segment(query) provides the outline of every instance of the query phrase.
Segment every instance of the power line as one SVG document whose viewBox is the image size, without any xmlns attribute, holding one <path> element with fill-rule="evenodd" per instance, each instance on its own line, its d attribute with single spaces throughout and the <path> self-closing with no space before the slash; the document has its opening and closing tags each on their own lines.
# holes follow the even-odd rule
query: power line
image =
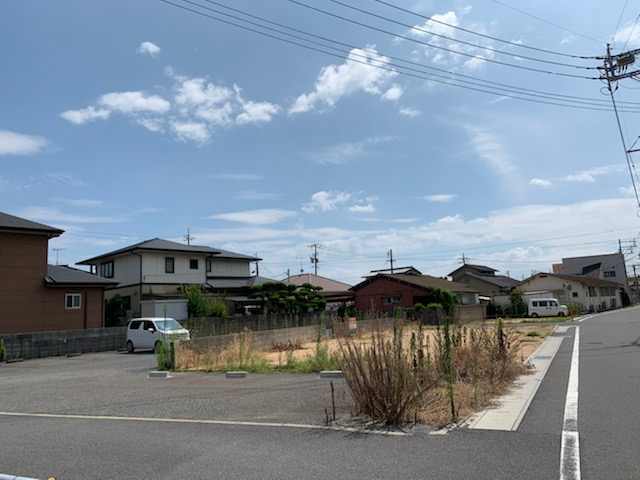
<svg viewBox="0 0 640 480">
<path fill-rule="evenodd" d="M 592 41 L 602 44 L 602 41 L 567 28 L 534 15 L 507 4 L 501 2 L 497 0 L 490 0 L 495 3 L 518 12 L 525 15 L 547 24 L 568 32 L 579 36 Z"/>
<path fill-rule="evenodd" d="M 413 38 L 397 34 L 354 20 L 305 4 L 297 0 L 288 0 L 291 2 L 315 11 L 376 31 L 426 46 L 474 59 L 479 56 L 462 52 L 438 45 L 436 45 Z M 519 65 L 483 57 L 481 60 L 485 62 L 532 72 L 565 77 L 595 80 L 600 77 L 589 77 L 561 72 L 557 72 Z M 409 25 L 405 27 L 415 28 Z"/>
<path fill-rule="evenodd" d="M 559 66 L 591 70 L 595 69 L 596 67 L 583 66 L 551 61 L 500 50 L 487 46 L 479 45 L 456 38 L 451 37 L 444 35 L 418 27 L 403 23 L 369 11 L 346 4 L 337 0 L 329 0 L 334 3 L 371 16 L 423 33 L 431 35 L 475 48 L 513 57 L 520 59 L 524 59 Z M 452 28 L 456 26 L 428 17 L 424 17 L 433 22 Z M 465 31 L 474 35 L 485 36 L 477 32 L 466 30 Z M 424 44 L 436 48 L 441 48 L 438 46 L 427 43 Z M 410 37 L 400 36 L 400 38 L 412 40 Z M 523 46 L 510 42 L 508 43 L 513 46 Z M 463 55 L 463 53 L 453 50 L 454 53 Z M 295 3 L 300 2 L 289 0 Z"/>
<path fill-rule="evenodd" d="M 189 0 L 182 0 L 186 3 L 277 33 L 276 35 L 232 22 L 167 0 L 159 0 L 165 3 L 192 13 L 239 28 L 293 45 L 342 59 L 347 55 L 351 61 L 358 63 L 412 77 L 483 93 L 543 104 L 591 110 L 611 111 L 611 107 L 605 106 L 602 100 L 585 98 L 528 90 L 493 82 L 462 74 L 458 74 L 434 67 L 392 57 L 384 56 L 411 65 L 416 65 L 428 70 L 444 73 L 454 78 L 446 78 L 440 73 L 432 73 L 393 63 L 370 62 L 367 56 L 353 52 L 349 52 L 300 37 L 236 17 L 210 8 Z M 638 104 L 626 102 L 626 109 L 631 113 L 638 113 L 634 109 Z M 306 34 L 325 41 L 347 46 L 333 40 L 304 32 Z M 321 46 L 319 48 L 278 36 L 285 35 L 301 41 Z M 240 13 L 274 24 L 267 20 L 232 9 Z M 454 77 L 471 78 L 475 81 L 460 80 Z M 283 28 L 297 31 L 301 31 L 277 24 Z M 325 49 L 335 50 L 341 54 L 329 52 Z M 363 60 L 353 57 L 359 57 Z"/>
<path fill-rule="evenodd" d="M 593 59 L 596 57 L 590 56 L 583 56 L 563 53 L 525 45 L 501 39 L 453 25 L 451 25 L 424 15 L 419 14 L 410 10 L 399 7 L 382 0 L 373 0 L 390 7 L 416 16 L 428 20 L 468 33 L 517 47 L 536 51 L 554 55 L 580 59 Z M 556 25 L 517 9 L 503 4 L 500 4 L 508 7 L 542 21 L 584 37 L 602 44 L 603 42 L 599 40 L 591 38 Z"/>
</svg>

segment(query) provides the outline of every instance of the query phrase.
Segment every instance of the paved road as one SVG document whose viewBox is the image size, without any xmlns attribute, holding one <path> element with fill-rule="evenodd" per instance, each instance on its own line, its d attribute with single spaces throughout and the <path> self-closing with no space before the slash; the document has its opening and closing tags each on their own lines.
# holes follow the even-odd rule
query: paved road
<svg viewBox="0 0 640 480">
<path fill-rule="evenodd" d="M 366 479 L 563 479 L 640 479 L 639 444 L 640 422 L 640 309 L 633 309 L 589 317 L 556 334 L 565 338 L 517 432 L 484 431 L 457 429 L 440 436 L 421 428 L 408 435 L 379 435 L 323 429 L 325 409 L 332 410 L 329 383 L 312 375 L 252 375 L 243 380 L 229 380 L 217 374 L 179 374 L 169 379 L 148 379 L 148 372 L 154 368 L 154 356 L 144 353 L 132 355 L 110 353 L 30 361 L 0 366 L 0 466 L 0 473 L 66 480 L 133 478 L 139 479 L 216 478 L 243 479 L 312 479 L 335 478 Z M 348 397 L 343 381 L 335 381 L 337 417 L 349 415 Z M 577 463 L 560 459 L 562 446 L 571 454 L 571 438 L 579 438 Z M 570 382 L 577 361 L 573 349 L 577 325 L 579 329 L 579 382 Z M 570 409 L 572 385 L 577 388 L 578 409 Z M 567 411 L 577 417 L 567 423 Z"/>
</svg>

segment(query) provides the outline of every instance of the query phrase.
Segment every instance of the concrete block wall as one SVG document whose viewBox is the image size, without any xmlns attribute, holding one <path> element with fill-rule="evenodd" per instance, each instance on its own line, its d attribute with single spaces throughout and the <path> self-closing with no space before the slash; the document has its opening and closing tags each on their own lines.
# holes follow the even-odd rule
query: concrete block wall
<svg viewBox="0 0 640 480">
<path fill-rule="evenodd" d="M 108 328 L 46 332 L 0 335 L 5 344 L 7 360 L 20 359 L 30 359 L 73 354 L 117 350 L 124 347 L 126 342 L 126 327 Z"/>
</svg>

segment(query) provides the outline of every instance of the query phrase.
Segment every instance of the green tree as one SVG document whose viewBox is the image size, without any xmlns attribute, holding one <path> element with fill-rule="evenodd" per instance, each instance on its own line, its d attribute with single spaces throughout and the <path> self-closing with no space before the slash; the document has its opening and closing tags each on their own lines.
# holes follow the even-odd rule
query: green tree
<svg viewBox="0 0 640 480">
<path fill-rule="evenodd" d="M 265 282 L 264 284 L 253 286 L 248 297 L 257 301 L 260 313 L 275 314 L 288 314 L 314 312 L 324 310 L 327 301 L 320 295 L 321 287 L 312 285 L 308 283 L 299 286 L 291 284 L 286 284 L 282 282 Z"/>
<path fill-rule="evenodd" d="M 105 327 L 115 327 L 121 324 L 125 316 L 124 302 L 120 295 L 116 294 L 105 302 Z"/>
<path fill-rule="evenodd" d="M 229 315 L 229 311 L 227 306 L 223 299 L 207 293 L 204 286 L 199 284 L 184 284 L 179 287 L 179 291 L 188 302 L 187 308 L 189 318 L 210 317 L 224 317 Z"/>
</svg>

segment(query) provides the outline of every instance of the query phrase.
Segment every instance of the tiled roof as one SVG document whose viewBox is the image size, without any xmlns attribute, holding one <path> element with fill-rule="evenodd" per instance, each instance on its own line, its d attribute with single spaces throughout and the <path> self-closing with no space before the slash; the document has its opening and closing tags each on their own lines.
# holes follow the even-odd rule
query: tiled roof
<svg viewBox="0 0 640 480">
<path fill-rule="evenodd" d="M 0 229 L 5 230 L 25 231 L 47 233 L 51 237 L 56 237 L 60 235 L 64 232 L 63 230 L 28 220 L 8 214 L 0 212 Z"/>
<path fill-rule="evenodd" d="M 477 293 L 477 291 L 472 289 L 467 286 L 460 283 L 426 275 L 400 274 L 392 274 L 386 275 L 382 274 L 373 277 L 369 277 L 364 281 L 357 285 L 351 288 L 351 290 L 355 290 L 367 284 L 382 278 L 384 278 L 402 283 L 416 286 L 425 289 L 432 289 L 437 288 L 443 290 L 462 293 Z"/>
<path fill-rule="evenodd" d="M 322 287 L 324 292 L 347 292 L 351 286 L 351 285 L 324 277 L 308 273 L 309 274 L 304 274 L 294 275 L 284 279 L 282 282 L 297 285 L 299 286 L 308 283 L 312 285 Z"/>
<path fill-rule="evenodd" d="M 478 279 L 497 286 L 501 288 L 510 288 L 518 284 L 520 282 L 514 279 L 507 276 L 489 275 L 478 275 L 473 273 L 467 272 L 466 275 L 473 278 Z"/>
<path fill-rule="evenodd" d="M 216 249 L 206 246 L 187 245 L 171 241 L 158 238 L 145 241 L 104 254 L 77 263 L 80 265 L 91 265 L 103 259 L 139 250 L 158 251 L 189 253 L 196 253 L 214 255 L 218 258 L 237 259 L 241 260 L 256 261 L 260 258 L 240 254 L 219 249 Z"/>
<path fill-rule="evenodd" d="M 116 285 L 118 282 L 81 270 L 66 266 L 54 265 L 48 265 L 47 272 L 45 279 L 46 284 L 50 286 L 74 285 L 97 286 L 103 286 Z"/>
</svg>

